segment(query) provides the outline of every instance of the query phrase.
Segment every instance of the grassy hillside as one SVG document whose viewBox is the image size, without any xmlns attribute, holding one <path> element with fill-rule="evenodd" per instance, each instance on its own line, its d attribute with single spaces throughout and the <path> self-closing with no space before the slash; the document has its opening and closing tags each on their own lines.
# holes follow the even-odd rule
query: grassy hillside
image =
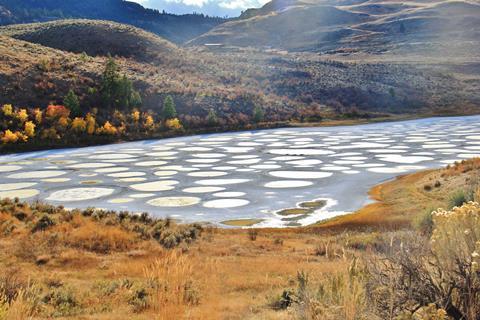
<svg viewBox="0 0 480 320">
<path fill-rule="evenodd" d="M 90 56 L 106 56 L 110 54 L 114 56 L 150 61 L 154 59 L 158 59 L 166 55 L 174 54 L 177 49 L 175 45 L 159 37 L 140 29 L 131 26 L 105 21 L 79 20 L 63 20 L 41 24 L 27 24 L 7 26 L 0 29 L 1 34 L 17 39 L 26 41 L 48 47 L 75 53 L 85 53 Z"/>
</svg>

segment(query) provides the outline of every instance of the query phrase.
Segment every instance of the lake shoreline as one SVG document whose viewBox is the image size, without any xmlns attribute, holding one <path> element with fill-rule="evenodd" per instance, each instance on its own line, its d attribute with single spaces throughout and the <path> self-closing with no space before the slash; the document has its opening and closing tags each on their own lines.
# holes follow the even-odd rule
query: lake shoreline
<svg viewBox="0 0 480 320">
<path fill-rule="evenodd" d="M 188 131 L 182 134 L 177 134 L 169 133 L 162 135 L 147 137 L 137 137 L 130 139 L 113 140 L 97 141 L 93 143 L 75 143 L 42 145 L 37 144 L 33 145 L 27 144 L 14 146 L 18 149 L 6 150 L 0 146 L 0 156 L 15 154 L 20 154 L 34 152 L 41 152 L 51 150 L 57 150 L 79 148 L 96 147 L 142 141 L 163 140 L 200 135 L 221 134 L 244 132 L 274 129 L 301 128 L 313 128 L 362 125 L 393 122 L 435 118 L 473 116 L 478 114 L 451 114 L 445 115 L 431 114 L 411 115 L 406 113 L 401 115 L 393 115 L 386 117 L 375 117 L 367 119 L 362 118 L 354 119 L 327 119 L 323 121 L 306 123 L 298 122 L 289 122 L 267 123 L 263 125 L 252 125 L 251 127 L 233 128 L 229 128 L 225 130 L 211 130 L 207 128 L 203 129 Z"/>
</svg>

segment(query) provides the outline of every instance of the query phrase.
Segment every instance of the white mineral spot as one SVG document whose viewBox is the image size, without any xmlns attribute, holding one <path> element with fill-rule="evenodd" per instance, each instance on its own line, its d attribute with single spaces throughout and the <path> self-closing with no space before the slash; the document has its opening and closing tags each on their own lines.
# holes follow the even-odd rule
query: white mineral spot
<svg viewBox="0 0 480 320">
<path fill-rule="evenodd" d="M 155 146 L 151 149 L 157 151 L 168 151 L 174 148 L 171 146 Z"/>
<path fill-rule="evenodd" d="M 111 195 L 115 189 L 107 188 L 93 187 L 95 188 L 77 188 L 61 190 L 53 192 L 46 200 L 67 202 L 76 201 L 81 201 L 97 199 L 103 197 Z"/>
<path fill-rule="evenodd" d="M 71 181 L 71 179 L 69 178 L 49 178 L 45 179 L 41 179 L 42 182 L 53 183 L 59 183 Z"/>
<path fill-rule="evenodd" d="M 115 204 L 119 204 L 126 203 L 134 201 L 134 199 L 128 198 L 118 198 L 114 199 L 108 200 L 109 203 Z"/>
<path fill-rule="evenodd" d="M 288 164 L 300 166 L 308 166 L 320 164 L 322 163 L 322 161 L 317 159 L 306 159 L 304 160 L 299 160 L 291 161 L 287 162 Z"/>
<path fill-rule="evenodd" d="M 92 169 L 101 168 L 112 167 L 116 165 L 112 163 L 78 163 L 80 164 L 76 164 L 68 166 L 68 168 L 79 169 Z"/>
<path fill-rule="evenodd" d="M 232 208 L 244 206 L 249 204 L 250 203 L 248 200 L 242 199 L 218 199 L 220 200 L 215 200 L 204 202 L 203 206 L 207 208 Z"/>
<path fill-rule="evenodd" d="M 155 157 L 164 157 L 176 155 L 179 152 L 173 151 L 164 151 L 160 152 L 153 152 L 145 154 L 148 156 Z"/>
<path fill-rule="evenodd" d="M 222 171 L 226 170 L 227 171 L 235 170 L 238 168 L 234 166 L 220 166 L 219 167 L 215 167 L 211 168 L 214 170 L 218 170 Z"/>
<path fill-rule="evenodd" d="M 167 164 L 167 162 L 165 161 L 157 160 L 155 161 L 145 161 L 139 162 L 134 165 L 144 167 L 153 166 L 159 166 Z"/>
<path fill-rule="evenodd" d="M 125 178 L 115 179 L 116 182 L 142 182 L 147 180 L 146 178 L 138 177 L 134 177 L 130 178 Z"/>
<path fill-rule="evenodd" d="M 276 177 L 282 178 L 297 179 L 317 179 L 326 178 L 332 176 L 332 173 L 328 172 L 308 171 L 273 171 L 268 173 L 271 174 L 269 175 Z"/>
<path fill-rule="evenodd" d="M 106 154 L 90 156 L 89 159 L 104 160 L 114 160 L 121 159 L 132 158 L 136 157 L 136 156 L 124 153 L 114 153 L 112 154 Z"/>
<path fill-rule="evenodd" d="M 434 160 L 433 159 L 432 157 L 422 156 L 413 156 L 393 155 L 378 155 L 376 156 L 380 158 L 380 160 L 388 162 L 401 163 L 412 164 L 430 160 Z"/>
<path fill-rule="evenodd" d="M 255 164 L 261 161 L 260 159 L 248 159 L 244 160 L 238 160 L 230 161 L 226 162 L 229 164 L 240 165 L 246 165 Z"/>
<path fill-rule="evenodd" d="M 183 189 L 183 192 L 190 193 L 209 193 L 221 191 L 225 190 L 225 188 L 221 187 L 191 187 L 189 188 Z"/>
<path fill-rule="evenodd" d="M 286 180 L 282 181 L 277 181 L 269 182 L 265 184 L 265 187 L 270 188 L 293 188 L 306 187 L 312 185 L 313 183 L 309 181 L 293 180 Z"/>
<path fill-rule="evenodd" d="M 260 156 L 256 155 L 235 155 L 237 156 L 233 156 L 232 159 L 250 159 L 257 158 Z"/>
<path fill-rule="evenodd" d="M 228 185 L 245 183 L 251 180 L 247 179 L 207 179 L 205 180 L 200 180 L 195 182 L 196 184 L 203 185 L 210 185 L 214 186 L 223 185 Z"/>
<path fill-rule="evenodd" d="M 158 207 L 176 207 L 191 206 L 197 204 L 201 201 L 201 199 L 196 197 L 162 197 L 160 198 L 156 198 L 148 201 L 147 204 Z"/>
<path fill-rule="evenodd" d="M 196 171 L 198 172 L 194 172 L 188 173 L 189 176 L 196 177 L 215 177 L 224 176 L 228 174 L 227 172 L 219 171 Z"/>
<path fill-rule="evenodd" d="M 394 173 L 401 173 L 407 171 L 397 168 L 393 167 L 381 167 L 377 168 L 369 168 L 366 170 L 371 172 L 378 173 L 389 173 L 387 174 Z"/>
<path fill-rule="evenodd" d="M 334 152 L 333 151 L 317 149 L 273 149 L 266 151 L 271 154 L 282 155 L 290 155 L 294 156 L 296 155 L 300 156 L 305 155 L 325 155 L 334 154 Z"/>
<path fill-rule="evenodd" d="M 220 153 L 205 153 L 201 154 L 192 154 L 193 157 L 202 158 L 219 158 L 224 157 L 227 155 Z"/>
<path fill-rule="evenodd" d="M 182 151 L 193 152 L 207 152 L 212 150 L 212 148 L 204 147 L 186 147 L 184 148 L 178 149 Z"/>
<path fill-rule="evenodd" d="M 64 175 L 68 172 L 65 171 L 49 170 L 45 170 L 41 171 L 32 171 L 16 173 L 9 175 L 8 178 L 17 179 L 36 179 L 56 177 L 63 175 Z"/>
<path fill-rule="evenodd" d="M 262 145 L 261 143 L 253 142 L 239 142 L 237 145 L 237 146 L 246 147 L 258 146 Z"/>
<path fill-rule="evenodd" d="M 362 162 L 364 161 L 348 160 L 335 160 L 337 161 L 333 161 L 334 164 L 343 165 L 360 164 L 364 163 Z"/>
<path fill-rule="evenodd" d="M 245 196 L 247 194 L 244 192 L 217 192 L 219 193 L 215 193 L 212 195 L 216 197 L 227 198 L 232 198 Z"/>
<path fill-rule="evenodd" d="M 245 153 L 250 151 L 254 149 L 255 148 L 249 147 L 220 147 L 226 151 L 224 152 L 231 153 Z"/>
<path fill-rule="evenodd" d="M 98 169 L 94 171 L 97 173 L 110 173 L 121 172 L 130 170 L 130 168 L 124 167 L 111 167 L 109 168 Z"/>
<path fill-rule="evenodd" d="M 0 165 L 0 172 L 10 172 L 17 171 L 21 169 L 22 169 L 22 167 L 17 165 Z"/>
<path fill-rule="evenodd" d="M 0 198 L 8 198 L 12 199 L 15 198 L 24 199 L 33 197 L 39 194 L 39 190 L 33 189 L 21 189 L 21 190 L 1 191 L 0 192 Z"/>
<path fill-rule="evenodd" d="M 179 182 L 175 180 L 159 180 L 161 181 L 156 181 L 139 184 L 136 184 L 129 186 L 133 189 L 139 191 L 149 192 L 162 191 L 166 191 L 171 190 L 175 188 L 174 185 L 178 184 Z"/>
<path fill-rule="evenodd" d="M 378 163 L 368 163 L 364 164 L 361 164 L 353 165 L 353 167 L 360 168 L 368 168 L 381 167 L 386 166 L 386 164 Z"/>
<path fill-rule="evenodd" d="M 177 174 L 179 172 L 177 171 L 171 170 L 169 171 L 158 171 L 154 172 L 154 175 L 161 177 L 172 176 Z"/>
<path fill-rule="evenodd" d="M 329 165 L 327 165 L 322 167 L 319 169 L 326 171 L 341 171 L 350 169 L 349 167 L 341 166 Z"/>
<path fill-rule="evenodd" d="M 107 175 L 107 176 L 117 178 L 123 178 L 136 177 L 143 176 L 147 175 L 143 172 L 121 172 L 117 173 L 112 173 Z"/>
<path fill-rule="evenodd" d="M 106 160 L 101 160 L 103 161 L 113 163 L 128 163 L 137 161 L 137 158 L 132 158 L 130 159 L 122 159 Z"/>
<path fill-rule="evenodd" d="M 256 165 L 250 166 L 250 168 L 255 169 L 261 169 L 259 170 L 268 169 L 278 169 L 282 167 L 280 165 L 270 164 L 264 164 L 262 165 Z"/>
<path fill-rule="evenodd" d="M 342 171 L 342 173 L 349 174 L 356 174 L 360 173 L 360 171 L 354 170 L 344 170 L 346 171 Z"/>
<path fill-rule="evenodd" d="M 304 157 L 300 156 L 283 156 L 279 157 L 275 157 L 270 160 L 279 161 L 288 161 L 304 159 Z"/>
<path fill-rule="evenodd" d="M 33 186 L 37 184 L 36 182 L 24 182 L 22 183 L 14 183 L 0 184 L 0 190 L 3 191 L 8 191 L 22 189 L 28 188 Z"/>
<path fill-rule="evenodd" d="M 140 193 L 136 194 L 132 194 L 128 196 L 135 199 L 143 198 L 146 198 L 155 196 L 157 194 L 151 193 Z"/>
<path fill-rule="evenodd" d="M 332 149 L 336 150 L 353 149 L 358 149 L 377 148 L 385 148 L 389 146 L 388 144 L 383 144 L 371 142 L 355 142 L 348 145 L 336 146 L 329 147 Z"/>
<path fill-rule="evenodd" d="M 173 165 L 171 166 L 165 166 L 156 168 L 156 169 L 161 170 L 170 170 L 184 172 L 188 172 L 201 170 L 197 168 L 184 167 L 179 165 Z"/>
<path fill-rule="evenodd" d="M 221 161 L 220 159 L 187 159 L 186 162 L 195 163 L 215 163 Z"/>
</svg>

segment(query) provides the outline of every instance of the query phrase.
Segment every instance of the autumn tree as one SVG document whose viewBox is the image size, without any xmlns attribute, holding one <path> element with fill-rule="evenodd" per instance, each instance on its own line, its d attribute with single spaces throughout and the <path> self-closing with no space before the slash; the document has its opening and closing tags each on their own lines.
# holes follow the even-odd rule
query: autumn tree
<svg viewBox="0 0 480 320">
<path fill-rule="evenodd" d="M 177 114 L 175 104 L 173 99 L 172 96 L 168 95 L 165 99 L 163 104 L 162 117 L 164 120 L 173 119 L 175 118 Z"/>
<path fill-rule="evenodd" d="M 71 124 L 71 130 L 77 133 L 81 133 L 85 132 L 87 128 L 87 124 L 85 120 L 83 118 L 78 117 L 74 118 Z"/>
<path fill-rule="evenodd" d="M 77 116 L 81 115 L 81 112 L 79 100 L 77 96 L 71 88 L 68 93 L 65 97 L 63 101 L 65 106 L 70 109 L 73 116 Z"/>
<path fill-rule="evenodd" d="M 11 104 L 4 104 L 2 108 L 2 112 L 5 116 L 9 117 L 13 115 L 13 108 Z"/>
<path fill-rule="evenodd" d="M 31 121 L 27 121 L 26 123 L 25 121 L 24 131 L 27 136 L 31 138 L 33 138 L 35 135 L 35 129 L 36 125 Z"/>
<path fill-rule="evenodd" d="M 89 135 L 90 135 L 94 134 L 96 126 L 96 120 L 94 116 L 90 113 L 88 113 L 85 118 L 86 124 L 86 130 Z"/>
<path fill-rule="evenodd" d="M 172 119 L 168 119 L 165 124 L 168 129 L 173 130 L 179 130 L 183 129 L 183 127 L 179 119 L 178 118 L 174 118 Z"/>
</svg>

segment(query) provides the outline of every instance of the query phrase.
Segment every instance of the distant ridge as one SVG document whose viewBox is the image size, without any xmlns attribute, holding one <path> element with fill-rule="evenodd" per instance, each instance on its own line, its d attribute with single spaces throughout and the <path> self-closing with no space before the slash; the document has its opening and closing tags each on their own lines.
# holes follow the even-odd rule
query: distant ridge
<svg viewBox="0 0 480 320">
<path fill-rule="evenodd" d="M 214 27 L 226 21 L 224 18 L 211 17 L 200 14 L 177 15 L 164 13 L 157 10 L 147 9 L 137 3 L 121 0 L 0 0 L 0 25 L 5 25 L 21 23 L 42 22 L 62 19 L 77 18 L 101 20 L 107 20 L 134 25 L 159 35 L 175 43 L 182 43 L 198 36 L 208 31 Z"/>
<path fill-rule="evenodd" d="M 429 0 L 392 1 L 380 0 L 303 0 L 273 0 L 260 9 L 246 10 L 239 19 L 222 24 L 190 42 L 193 46 L 208 43 L 215 43 L 232 46 L 273 48 L 292 51 L 309 51 L 332 54 L 356 53 L 368 53 L 419 54 L 423 56 L 437 54 L 443 56 L 446 52 L 452 56 L 465 55 L 478 55 L 480 39 L 480 3 L 471 1 Z"/>
</svg>

